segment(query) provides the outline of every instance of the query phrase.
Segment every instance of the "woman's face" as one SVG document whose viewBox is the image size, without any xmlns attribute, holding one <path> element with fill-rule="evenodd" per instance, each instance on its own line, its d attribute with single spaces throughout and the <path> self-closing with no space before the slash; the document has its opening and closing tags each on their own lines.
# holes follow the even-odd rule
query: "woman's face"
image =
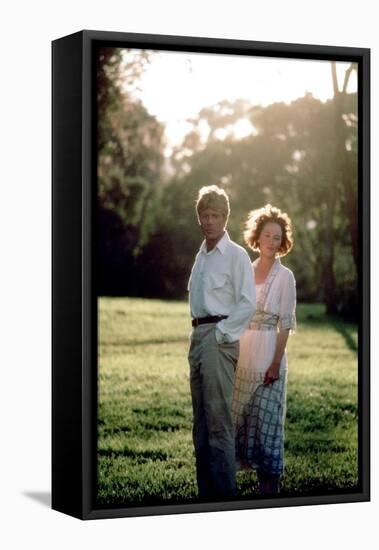
<svg viewBox="0 0 379 550">
<path fill-rule="evenodd" d="M 281 226 L 277 223 L 273 222 L 267 222 L 263 227 L 258 240 L 260 251 L 261 256 L 269 258 L 275 258 L 278 251 L 281 245 L 282 239 L 282 230 Z"/>
</svg>

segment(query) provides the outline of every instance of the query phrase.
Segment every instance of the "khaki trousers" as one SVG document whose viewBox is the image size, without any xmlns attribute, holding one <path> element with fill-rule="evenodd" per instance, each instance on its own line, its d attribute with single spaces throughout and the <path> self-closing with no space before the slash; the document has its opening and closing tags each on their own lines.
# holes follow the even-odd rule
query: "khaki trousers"
<svg viewBox="0 0 379 550">
<path fill-rule="evenodd" d="M 216 339 L 215 332 L 216 324 L 204 324 L 194 328 L 191 337 L 191 343 L 189 353 L 190 375 L 190 382 L 193 410 L 193 440 L 195 449 L 197 480 L 200 498 L 226 498 L 236 495 L 235 436 L 231 410 L 233 394 L 234 374 L 237 363 L 239 351 L 239 342 L 224 344 L 219 344 Z"/>
</svg>

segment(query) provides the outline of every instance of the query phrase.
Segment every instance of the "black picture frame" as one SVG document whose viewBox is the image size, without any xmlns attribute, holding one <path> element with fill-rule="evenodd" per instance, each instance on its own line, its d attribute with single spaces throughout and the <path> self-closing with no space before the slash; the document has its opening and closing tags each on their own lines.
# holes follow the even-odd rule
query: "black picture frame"
<svg viewBox="0 0 379 550">
<path fill-rule="evenodd" d="M 52 225 L 53 238 L 52 259 L 52 508 L 81 519 L 89 519 L 168 514 L 366 501 L 370 500 L 370 216 L 370 49 L 361 48 L 264 42 L 196 37 L 153 35 L 85 30 L 53 41 L 52 46 Z M 358 63 L 359 121 L 358 137 L 359 231 L 360 265 L 359 282 L 361 306 L 358 359 L 359 365 L 358 387 L 359 421 L 359 490 L 353 493 L 268 499 L 130 507 L 100 509 L 96 507 L 96 490 L 97 340 L 97 315 L 93 248 L 96 242 L 94 215 L 96 204 L 96 156 L 95 130 L 96 110 L 94 51 L 100 45 L 157 50 L 323 60 L 352 61 Z"/>
</svg>

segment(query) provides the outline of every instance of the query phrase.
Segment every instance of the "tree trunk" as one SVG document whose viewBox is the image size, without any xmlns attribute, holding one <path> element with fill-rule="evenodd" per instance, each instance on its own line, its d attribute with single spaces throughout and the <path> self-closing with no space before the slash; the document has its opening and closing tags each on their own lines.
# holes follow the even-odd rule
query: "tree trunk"
<svg viewBox="0 0 379 550">
<path fill-rule="evenodd" d="M 349 152 L 346 148 L 346 127 L 341 116 L 346 112 L 346 98 L 347 88 L 350 76 L 354 69 L 354 64 L 350 65 L 345 74 L 344 82 L 342 92 L 339 93 L 336 76 L 335 64 L 333 61 L 332 66 L 334 93 L 334 99 L 336 103 L 336 141 L 336 156 L 335 163 L 338 169 L 346 203 L 345 213 L 348 223 L 351 242 L 352 252 L 357 272 L 358 274 L 358 225 L 357 182 L 357 170 L 356 165 L 352 167 L 349 157 Z"/>
</svg>

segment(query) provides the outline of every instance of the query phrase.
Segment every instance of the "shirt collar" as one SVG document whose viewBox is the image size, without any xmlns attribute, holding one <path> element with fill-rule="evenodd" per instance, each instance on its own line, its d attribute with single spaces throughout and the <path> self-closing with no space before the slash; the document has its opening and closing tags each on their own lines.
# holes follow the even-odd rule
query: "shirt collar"
<svg viewBox="0 0 379 550">
<path fill-rule="evenodd" d="M 223 236 L 218 242 L 213 250 L 217 249 L 223 254 L 224 254 L 231 240 L 227 231 L 225 229 L 225 232 Z M 207 254 L 206 241 L 204 240 L 200 248 L 200 252 L 205 252 L 203 253 Z"/>
</svg>

